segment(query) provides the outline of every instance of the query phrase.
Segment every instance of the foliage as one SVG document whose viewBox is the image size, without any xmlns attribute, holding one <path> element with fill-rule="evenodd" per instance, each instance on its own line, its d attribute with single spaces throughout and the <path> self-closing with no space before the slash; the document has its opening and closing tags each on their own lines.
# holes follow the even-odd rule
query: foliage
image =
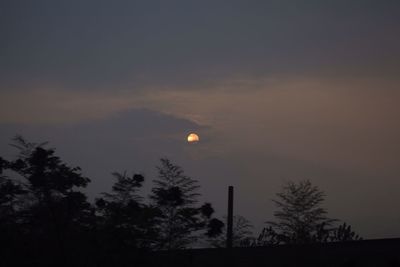
<svg viewBox="0 0 400 267">
<path fill-rule="evenodd" d="M 342 224 L 333 231 L 331 238 L 330 236 L 330 241 L 336 242 L 355 241 L 362 240 L 362 238 L 352 230 L 350 225 L 348 225 L 345 223 Z"/>
<path fill-rule="evenodd" d="M 86 195 L 80 190 L 86 187 L 90 180 L 82 175 L 79 167 L 71 167 L 64 163 L 55 153 L 54 149 L 45 148 L 45 143 L 37 144 L 28 142 L 18 135 L 14 140 L 13 146 L 19 150 L 18 158 L 8 161 L 0 158 L 0 216 L 0 231 L 8 233 L 1 235 L 2 240 L 8 240 L 8 250 L 25 248 L 24 253 L 29 253 L 33 258 L 38 253 L 47 253 L 46 260 L 63 258 L 72 249 L 77 249 L 83 242 L 77 241 L 85 239 L 93 224 L 94 209 L 87 200 Z M 10 177 L 4 176 L 6 172 Z"/>
<path fill-rule="evenodd" d="M 25 190 L 23 188 L 19 183 L 14 181 L 3 175 L 3 170 L 6 166 L 6 162 L 0 157 L 0 231 L 1 233 L 0 238 L 2 242 L 8 242 L 13 238 L 12 234 L 16 232 L 16 227 L 19 222 L 18 216 L 19 214 L 19 210 L 22 205 L 22 201 L 21 197 L 25 194 Z"/>
<path fill-rule="evenodd" d="M 212 235 L 220 233 L 220 229 L 210 229 L 210 227 L 220 227 L 221 225 L 211 218 L 214 211 L 208 202 L 199 207 L 198 202 L 199 193 L 198 192 L 199 186 L 197 181 L 185 175 L 182 168 L 172 163 L 167 159 L 163 158 L 161 160 L 161 166 L 157 167 L 158 171 L 158 179 L 153 180 L 154 186 L 150 197 L 154 205 L 158 208 L 161 213 L 160 221 L 158 226 L 158 230 L 160 235 L 157 242 L 159 249 L 179 249 L 184 248 L 190 245 L 198 239 L 200 230 L 206 230 L 205 234 Z"/>
<path fill-rule="evenodd" d="M 17 159 L 8 163 L 8 168 L 17 174 L 22 178 L 21 185 L 26 196 L 24 206 L 25 218 L 29 225 L 43 225 L 43 231 L 50 229 L 54 229 L 59 237 L 61 232 L 65 233 L 67 228 L 74 227 L 79 223 L 83 223 L 86 216 L 90 216 L 92 209 L 85 196 L 79 189 L 86 187 L 90 180 L 82 175 L 79 167 L 71 167 L 62 162 L 60 158 L 54 155 L 55 151 L 27 142 L 20 137 L 17 137 L 15 146 L 21 151 Z"/>
<path fill-rule="evenodd" d="M 199 187 L 196 181 L 184 175 L 183 170 L 166 159 L 161 159 L 161 165 L 158 169 L 159 179 L 154 181 L 155 186 L 152 191 L 151 203 L 146 203 L 140 193 L 145 178 L 141 174 L 113 173 L 116 180 L 109 193 L 104 193 L 97 199 L 93 207 L 82 190 L 91 181 L 82 175 L 79 167 L 70 167 L 55 155 L 55 150 L 46 148 L 47 143 L 35 144 L 17 135 L 12 145 L 20 151 L 16 159 L 10 161 L 0 158 L 0 230 L 5 233 L 0 236 L 3 241 L 19 240 L 27 245 L 35 243 L 38 250 L 42 251 L 51 250 L 66 254 L 71 248 L 77 249 L 84 244 L 92 243 L 92 248 L 108 251 L 127 251 L 131 249 L 166 249 L 185 248 L 200 237 L 200 233 L 211 237 L 220 234 L 223 223 L 212 216 L 214 211 L 210 203 L 199 204 L 197 200 Z M 12 175 L 11 179 L 6 173 Z"/>
<path fill-rule="evenodd" d="M 271 226 L 267 227 L 264 227 L 259 235 L 255 241 L 254 240 L 253 246 L 265 246 L 278 245 L 280 242 L 278 235 L 275 231 Z"/>
<path fill-rule="evenodd" d="M 112 193 L 102 193 L 105 198 L 111 201 L 118 202 L 124 204 L 134 201 L 135 202 L 140 202 L 143 198 L 138 194 L 138 190 L 142 187 L 144 181 L 144 177 L 139 174 L 133 174 L 132 177 L 129 177 L 126 172 L 122 173 L 117 172 L 111 173 L 117 180 L 112 187 Z"/>
<path fill-rule="evenodd" d="M 7 245 L 4 255 L 13 250 L 14 255 L 28 255 L 26 259 L 37 259 L 49 265 L 60 265 L 50 259 L 66 259 L 73 255 L 88 257 L 86 253 L 92 253 L 91 258 L 105 259 L 111 257 L 142 257 L 141 251 L 152 250 L 166 250 L 187 248 L 202 238 L 207 238 L 215 247 L 225 247 L 226 230 L 223 222 L 213 217 L 214 209 L 210 203 L 199 204 L 199 185 L 197 181 L 185 175 L 183 169 L 166 159 L 162 159 L 148 202 L 140 193 L 145 179 L 141 174 L 113 173 L 115 181 L 110 192 L 104 193 L 95 201 L 95 205 L 90 204 L 83 190 L 91 180 L 83 176 L 79 167 L 72 167 L 63 162 L 56 154 L 54 149 L 46 148 L 46 143 L 39 144 L 27 142 L 24 138 L 17 136 L 12 145 L 20 151 L 15 160 L 6 160 L 0 157 L 0 242 Z M 237 247 L 274 245 L 284 243 L 298 243 L 344 241 L 360 240 L 361 238 L 345 223 L 337 227 L 332 227 L 335 220 L 327 218 L 325 209 L 321 207 L 324 197 L 324 193 L 307 181 L 296 183 L 288 182 L 274 201 L 278 209 L 274 214 L 276 221 L 270 222 L 257 238 L 252 237 L 250 222 L 241 216 L 234 216 L 233 235 L 233 245 Z M 14 263 L 15 257 L 9 261 Z M 72 265 L 65 261 L 66 266 Z M 8 262 L 2 257 L 2 262 Z"/>
<path fill-rule="evenodd" d="M 145 178 L 139 174 L 135 174 L 130 177 L 124 172 L 123 174 L 116 172 L 112 174 L 117 180 L 113 185 L 111 193 L 103 193 L 103 197 L 96 200 L 97 211 L 99 216 L 98 221 L 102 236 L 108 241 L 108 245 L 112 245 L 117 247 L 134 248 L 151 248 L 153 241 L 158 237 L 155 228 L 159 214 L 157 209 L 142 203 L 142 198 L 137 192 L 141 188 Z"/>
<path fill-rule="evenodd" d="M 254 239 L 252 236 L 252 231 L 253 225 L 245 217 L 238 215 L 233 216 L 233 237 L 232 241 L 233 247 L 248 247 L 253 245 Z M 209 239 L 210 244 L 214 247 L 221 248 L 226 247 L 226 242 L 227 231 L 226 227 L 223 227 L 222 234 L 216 237 Z M 224 218 L 226 219 L 226 215 Z"/>
<path fill-rule="evenodd" d="M 312 185 L 310 181 L 306 180 L 297 183 L 289 182 L 283 186 L 282 192 L 277 193 L 277 200 L 273 200 L 278 210 L 274 212 L 275 221 L 270 221 L 266 223 L 276 232 L 278 240 L 283 243 L 310 243 L 322 238 L 321 229 L 328 232 L 333 230 L 329 228 L 336 220 L 328 218 L 326 215 L 326 210 L 321 207 L 325 194 L 316 187 Z"/>
</svg>

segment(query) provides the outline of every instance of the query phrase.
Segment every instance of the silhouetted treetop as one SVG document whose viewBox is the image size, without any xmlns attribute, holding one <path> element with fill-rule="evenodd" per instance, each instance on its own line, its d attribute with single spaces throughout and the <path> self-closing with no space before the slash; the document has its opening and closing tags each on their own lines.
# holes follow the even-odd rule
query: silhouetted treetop
<svg viewBox="0 0 400 267">
<path fill-rule="evenodd" d="M 116 172 L 111 173 L 117 180 L 112 187 L 112 193 L 103 193 L 104 197 L 106 198 L 115 200 L 125 204 L 130 201 L 140 201 L 144 198 L 138 194 L 139 189 L 143 186 L 144 178 L 141 174 L 133 174 L 132 176 L 128 176 L 126 172 L 122 173 Z"/>
<path fill-rule="evenodd" d="M 362 238 L 357 234 L 353 231 L 351 225 L 349 225 L 345 223 L 342 224 L 338 226 L 333 232 L 332 236 L 330 237 L 330 241 L 338 242 L 353 241 L 362 240 Z"/>
<path fill-rule="evenodd" d="M 108 242 L 108 246 L 122 249 L 145 248 L 153 248 L 158 236 L 155 226 L 157 224 L 160 213 L 158 209 L 149 205 L 142 203 L 142 198 L 139 193 L 144 181 L 144 177 L 139 174 L 135 174 L 128 176 L 126 172 L 122 173 L 115 172 L 112 174 L 117 181 L 113 184 L 111 193 L 102 193 L 103 197 L 96 200 L 98 220 L 99 233 L 102 237 L 102 239 Z"/>
<path fill-rule="evenodd" d="M 0 181 L 0 214 L 0 228 L 7 229 L 9 242 L 13 245 L 14 240 L 20 240 L 25 244 L 31 245 L 33 250 L 36 246 L 39 251 L 53 251 L 46 257 L 51 258 L 58 258 L 69 249 L 76 238 L 89 231 L 93 224 L 94 209 L 88 201 L 86 196 L 80 189 L 86 187 L 90 180 L 82 175 L 79 167 L 70 167 L 55 155 L 54 149 L 45 148 L 45 142 L 39 145 L 25 141 L 22 137 L 18 136 L 14 139 L 14 146 L 20 151 L 15 160 L 8 160 L 0 159 L 1 171 L 6 170 L 11 178 L 1 176 Z"/>
<path fill-rule="evenodd" d="M 317 186 L 312 185 L 309 180 L 304 180 L 297 183 L 289 182 L 284 185 L 281 192 L 277 193 L 277 199 L 273 200 L 277 208 L 274 214 L 276 221 L 271 221 L 267 222 L 277 234 L 280 240 L 285 243 L 305 243 L 314 242 L 316 237 L 320 233 L 321 224 L 324 229 L 331 226 L 336 220 L 328 218 L 326 210 L 322 206 L 325 195 Z"/>
<path fill-rule="evenodd" d="M 199 195 L 198 190 L 200 186 L 198 185 L 198 181 L 191 178 L 185 175 L 183 169 L 179 166 L 172 163 L 166 158 L 160 159 L 161 166 L 157 166 L 158 174 L 158 178 L 153 181 L 154 186 L 152 192 L 151 198 L 156 201 L 161 201 L 166 203 L 158 203 L 161 205 L 188 205 L 195 204 Z M 171 204 L 167 202 L 172 201 Z"/>
<path fill-rule="evenodd" d="M 198 239 L 200 230 L 206 231 L 204 234 L 215 235 L 219 233 L 221 224 L 217 224 L 216 220 L 211 221 L 211 216 L 214 211 L 209 203 L 206 203 L 200 207 L 196 206 L 199 194 L 198 192 L 199 186 L 197 181 L 185 175 L 182 168 L 172 163 L 167 159 L 164 158 L 160 160 L 161 165 L 157 167 L 158 171 L 158 177 L 154 181 L 154 186 L 150 197 L 154 204 L 161 212 L 160 222 L 158 228 L 160 234 L 157 246 L 161 249 L 179 249 L 187 247 Z M 212 230 L 210 227 L 214 227 Z"/>
<path fill-rule="evenodd" d="M 42 146 L 46 143 L 38 145 L 26 141 L 21 137 L 17 137 L 14 139 L 16 143 L 14 146 L 19 149 L 19 154 L 17 159 L 8 163 L 8 168 L 16 172 L 24 178 L 26 179 L 26 186 L 30 187 L 31 190 L 37 193 L 42 193 L 46 192 L 50 194 L 66 194 L 74 188 L 81 187 L 86 187 L 90 180 L 89 178 L 82 176 L 80 167 L 71 167 L 62 162 L 58 156 L 55 156 L 55 151 L 52 149 L 46 149 Z"/>
</svg>

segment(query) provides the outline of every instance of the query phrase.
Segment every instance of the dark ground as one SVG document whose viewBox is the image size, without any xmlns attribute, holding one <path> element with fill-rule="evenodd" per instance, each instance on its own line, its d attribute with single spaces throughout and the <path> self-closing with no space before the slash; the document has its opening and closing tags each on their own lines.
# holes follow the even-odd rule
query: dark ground
<svg viewBox="0 0 400 267">
<path fill-rule="evenodd" d="M 371 240 L 321 244 L 303 245 L 283 245 L 275 247 L 235 248 L 231 250 L 219 249 L 204 249 L 180 251 L 172 253 L 159 253 L 154 258 L 154 266 L 200 266 L 204 267 L 219 266 L 277 266 L 281 267 L 308 266 L 366 266 L 400 266 L 400 239 L 385 239 L 381 240 Z"/>
<path fill-rule="evenodd" d="M 380 267 L 393 266 L 400 266 L 400 238 L 394 239 L 371 240 L 305 245 L 283 245 L 272 247 L 264 247 L 224 249 L 192 249 L 176 251 L 149 252 L 133 250 L 121 251 L 112 251 L 98 250 L 93 247 L 89 248 L 87 245 L 70 247 L 66 253 L 59 254 L 57 249 L 43 251 L 38 247 L 30 246 L 11 251 L 7 246 L 1 249 L 0 266 L 88 266 L 106 266 L 119 267 L 126 266 L 161 267 L 172 266 L 177 267 L 184 266 L 199 267 L 228 266 L 236 267 L 243 266 L 300 267 L 327 266 L 331 267 L 338 266 L 366 267 L 373 266 Z"/>
</svg>

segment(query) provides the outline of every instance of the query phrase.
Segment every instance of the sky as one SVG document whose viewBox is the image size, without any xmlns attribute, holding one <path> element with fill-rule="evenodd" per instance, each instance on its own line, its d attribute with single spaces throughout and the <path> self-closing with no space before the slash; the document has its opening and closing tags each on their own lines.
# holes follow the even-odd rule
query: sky
<svg viewBox="0 0 400 267">
<path fill-rule="evenodd" d="M 400 104 L 400 2 L 396 0 L 298 1 L 293 0 L 199 1 L 71 1 L 32 1 L 6 0 L 0 2 L 0 156 L 12 159 L 17 153 L 10 145 L 11 138 L 18 134 L 33 142 L 47 141 L 67 163 L 82 167 L 83 171 L 92 181 L 87 190 L 91 198 L 110 190 L 113 180 L 111 173 L 115 171 L 144 174 L 146 179 L 144 194 L 149 191 L 160 157 L 166 157 L 184 168 L 186 173 L 200 182 L 202 199 L 213 203 L 218 215 L 226 214 L 227 187 L 232 184 L 235 188 L 235 214 L 244 216 L 254 224 L 256 234 L 273 215 L 274 209 L 272 200 L 285 182 L 308 179 L 326 193 L 325 207 L 329 216 L 350 223 L 363 238 L 400 237 L 400 212 L 397 205 L 400 201 Z M 191 132 L 199 133 L 200 143 L 188 144 L 185 137 Z"/>
</svg>

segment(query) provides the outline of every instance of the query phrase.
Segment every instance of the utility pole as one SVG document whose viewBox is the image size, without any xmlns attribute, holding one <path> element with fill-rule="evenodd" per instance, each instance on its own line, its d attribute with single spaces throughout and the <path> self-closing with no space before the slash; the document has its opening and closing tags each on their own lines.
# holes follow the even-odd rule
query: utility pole
<svg viewBox="0 0 400 267">
<path fill-rule="evenodd" d="M 226 247 L 228 248 L 232 248 L 233 242 L 233 204 L 234 190 L 233 186 L 229 186 L 228 191 L 228 207 L 227 226 L 227 232 Z"/>
</svg>

